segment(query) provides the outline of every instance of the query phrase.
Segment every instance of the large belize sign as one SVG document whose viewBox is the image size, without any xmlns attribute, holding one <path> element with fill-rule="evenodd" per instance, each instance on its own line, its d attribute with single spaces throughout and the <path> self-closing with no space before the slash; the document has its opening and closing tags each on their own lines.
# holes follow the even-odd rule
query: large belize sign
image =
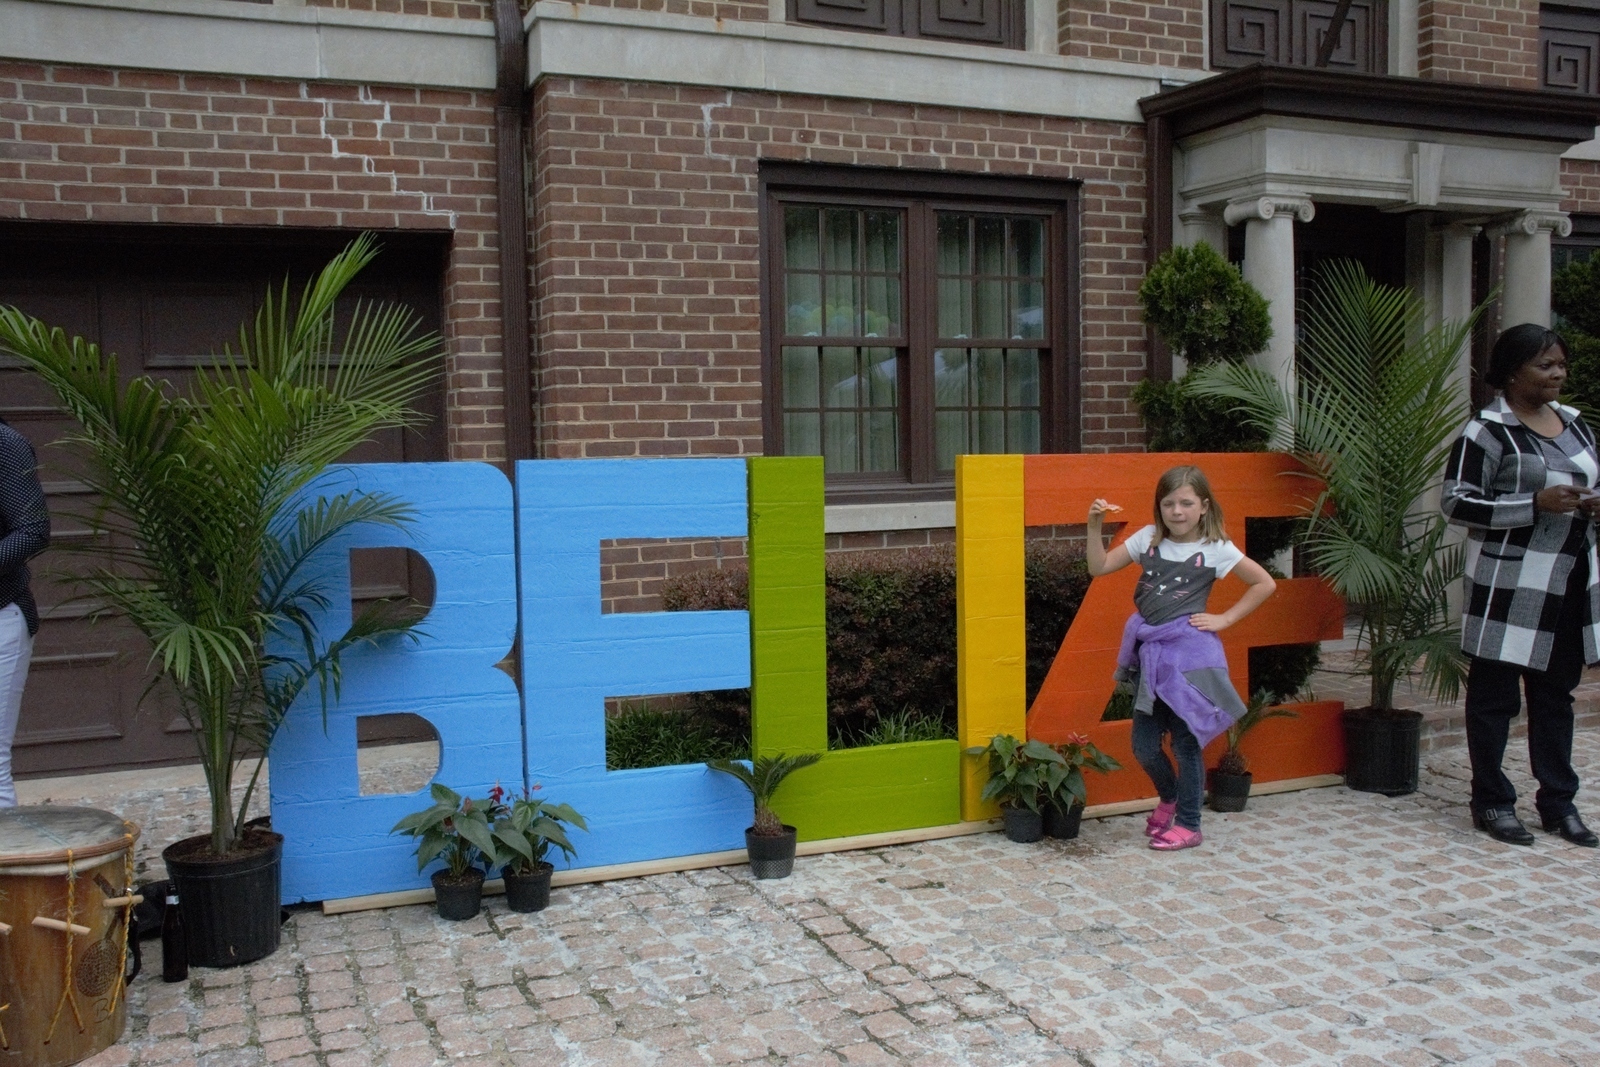
<svg viewBox="0 0 1600 1067">
<path fill-rule="evenodd" d="M 1163 469 L 1193 461 L 1205 468 L 1237 540 L 1246 518 L 1295 515 L 1307 497 L 1307 484 L 1282 455 L 961 456 L 957 469 L 959 739 L 827 752 L 822 468 L 820 459 L 529 461 L 516 465 L 515 488 L 497 468 L 475 463 L 354 465 L 330 473 L 319 492 L 358 487 L 392 494 L 413 504 L 417 520 L 405 530 L 359 528 L 317 557 L 316 565 L 334 590 L 324 632 L 349 625 L 349 550 L 401 546 L 416 550 L 432 567 L 437 593 L 418 639 L 347 654 L 340 700 L 325 715 L 314 697 L 295 707 L 270 751 L 272 817 L 286 838 L 282 886 L 287 901 L 320 900 L 423 887 L 408 840 L 388 833 L 399 817 L 426 804 L 425 793 L 361 796 L 357 776 L 357 719 L 411 713 L 429 721 L 440 738 L 438 782 L 480 796 L 495 784 L 532 785 L 585 814 L 591 831 L 577 836 L 577 867 L 597 866 L 738 849 L 749 821 L 749 797 L 734 780 L 697 765 L 614 771 L 605 769 L 605 699 L 751 686 L 754 752 L 826 752 L 822 762 L 786 782 L 776 807 L 810 841 L 949 824 L 993 814 L 978 798 L 982 768 L 959 752 L 1000 732 L 1055 741 L 1082 732 L 1131 769 L 1090 781 L 1091 804 L 1147 798 L 1151 786 L 1131 758 L 1128 722 L 1102 722 L 1122 625 L 1130 611 L 1135 567 L 1094 581 L 1033 706 L 1025 708 L 1023 541 L 1026 526 L 1081 523 L 1095 495 L 1120 500 L 1137 517 Z M 749 611 L 602 614 L 599 543 L 606 538 L 749 537 Z M 1248 648 L 1341 637 L 1343 606 L 1319 581 L 1293 578 L 1259 610 L 1223 635 L 1235 684 L 1244 691 Z M 1342 770 L 1336 703 L 1298 705 L 1299 718 L 1269 720 L 1246 740 L 1260 782 Z M 1217 585 L 1215 611 L 1237 598 L 1243 585 L 1231 577 Z M 521 689 L 496 664 L 519 648 Z"/>
</svg>

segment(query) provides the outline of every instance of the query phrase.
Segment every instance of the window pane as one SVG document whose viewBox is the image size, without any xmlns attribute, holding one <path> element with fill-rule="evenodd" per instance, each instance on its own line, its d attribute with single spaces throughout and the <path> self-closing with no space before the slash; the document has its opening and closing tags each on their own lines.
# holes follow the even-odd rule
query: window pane
<svg viewBox="0 0 1600 1067">
<path fill-rule="evenodd" d="M 893 411 L 874 411 L 867 416 L 869 429 L 867 439 L 867 453 L 863 466 L 869 471 L 893 471 L 899 467 L 897 413 Z"/>
<path fill-rule="evenodd" d="M 975 404 L 981 406 L 1003 407 L 1005 402 L 1004 387 L 1005 349 L 979 349 L 974 352 L 972 375 L 976 391 Z"/>
<path fill-rule="evenodd" d="M 938 334 L 940 338 L 955 339 L 964 339 L 972 336 L 971 305 L 971 282 L 964 279 L 948 279 L 940 278 L 938 285 Z"/>
<path fill-rule="evenodd" d="M 979 431 L 976 452 L 987 454 L 1002 453 L 1006 452 L 1005 429 L 1005 411 L 997 409 L 982 409 L 977 412 Z"/>
<path fill-rule="evenodd" d="M 1012 222 L 1012 251 L 1008 273 L 1023 277 L 1042 278 L 1044 274 L 1044 227 L 1041 220 L 1031 219 L 1017 219 Z"/>
<path fill-rule="evenodd" d="M 939 470 L 954 470 L 956 456 L 970 452 L 967 442 L 967 413 L 963 411 L 937 411 L 935 417 L 935 439 L 936 463 Z"/>
<path fill-rule="evenodd" d="M 831 411 L 823 413 L 825 473 L 854 473 L 860 471 L 859 454 L 859 443 L 857 435 L 857 415 L 854 411 L 842 412 Z"/>
<path fill-rule="evenodd" d="M 1011 321 L 1010 336 L 1014 339 L 1038 339 L 1043 337 L 1044 310 L 1043 305 L 1043 283 L 1034 281 L 1012 282 L 1011 289 Z"/>
<path fill-rule="evenodd" d="M 819 406 L 818 352 L 815 348 L 787 347 L 783 349 L 783 399 L 785 408 L 814 408 Z"/>
<path fill-rule="evenodd" d="M 856 309 L 856 295 L 857 275 L 826 275 L 826 301 L 825 334 L 829 336 L 856 336 L 859 331 Z"/>
<path fill-rule="evenodd" d="M 789 269 L 814 270 L 819 266 L 819 236 L 818 213 L 815 208 L 789 207 L 785 209 L 785 264 Z"/>
<path fill-rule="evenodd" d="M 859 379 L 856 368 L 856 349 L 845 347 L 827 347 L 822 350 L 822 406 L 826 408 L 854 408 L 859 405 L 858 392 Z"/>
<path fill-rule="evenodd" d="M 940 213 L 937 220 L 938 270 L 940 274 L 962 274 L 970 272 L 969 216 Z"/>
<path fill-rule="evenodd" d="M 820 415 L 814 412 L 802 412 L 798 413 L 785 413 L 783 418 L 784 432 L 784 450 L 786 455 L 805 455 L 814 456 L 822 454 L 820 435 Z"/>
<path fill-rule="evenodd" d="M 898 410 L 897 377 L 897 351 L 890 348 L 874 348 L 865 350 L 868 369 L 866 405 L 870 407 Z"/>
<path fill-rule="evenodd" d="M 863 337 L 900 337 L 902 332 L 901 315 L 901 289 L 899 277 L 887 276 L 867 276 L 864 280 L 865 285 L 864 328 Z"/>
<path fill-rule="evenodd" d="M 853 271 L 861 269 L 857 251 L 857 229 L 860 212 L 850 209 L 828 209 L 823 212 L 825 229 L 824 240 L 824 267 L 831 271 Z"/>
<path fill-rule="evenodd" d="M 989 216 L 978 216 L 975 223 L 976 237 L 975 241 L 976 257 L 975 272 L 984 275 L 1002 275 L 1006 273 L 1005 267 L 1006 223 L 1004 218 Z"/>
<path fill-rule="evenodd" d="M 1003 338 L 1008 332 L 1005 327 L 1004 285 L 1003 281 L 984 279 L 975 284 L 975 310 L 973 318 L 973 337 L 986 339 Z"/>
<path fill-rule="evenodd" d="M 1008 444 L 1007 451 L 1013 453 L 1037 454 L 1040 450 L 1040 416 L 1037 410 L 1008 411 Z"/>
<path fill-rule="evenodd" d="M 1037 407 L 1039 403 L 1039 353 L 1035 350 L 1015 350 L 1009 353 L 1007 361 L 1006 404 L 1010 407 Z"/>
<path fill-rule="evenodd" d="M 821 333 L 821 310 L 820 281 L 819 275 L 790 273 L 786 278 L 786 316 L 785 333 L 791 336 L 815 336 Z"/>
<path fill-rule="evenodd" d="M 968 403 L 968 383 L 967 352 L 963 349 L 940 349 L 935 351 L 934 366 L 936 403 L 938 407 L 965 407 Z"/>
<path fill-rule="evenodd" d="M 867 271 L 898 274 L 901 269 L 900 238 L 900 214 L 896 212 L 866 212 L 864 225 L 866 245 L 866 258 L 865 267 Z"/>
</svg>

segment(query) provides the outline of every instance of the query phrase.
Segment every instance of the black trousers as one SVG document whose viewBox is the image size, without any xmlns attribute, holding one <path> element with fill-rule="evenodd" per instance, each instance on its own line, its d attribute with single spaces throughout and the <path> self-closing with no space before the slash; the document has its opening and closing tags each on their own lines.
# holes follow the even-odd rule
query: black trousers
<svg viewBox="0 0 1600 1067">
<path fill-rule="evenodd" d="M 1539 785 L 1534 804 L 1542 818 L 1552 820 L 1577 811 L 1573 802 L 1580 783 L 1571 761 L 1574 730 L 1573 694 L 1584 667 L 1582 630 L 1588 567 L 1581 561 L 1569 581 L 1548 667 L 1541 672 L 1513 664 L 1472 657 L 1465 695 L 1465 723 L 1472 771 L 1471 802 L 1474 810 L 1511 807 L 1516 801 L 1516 790 L 1501 770 L 1511 721 L 1518 715 L 1522 702 L 1519 683 L 1526 694 L 1528 713 L 1528 741 L 1531 770 Z"/>
</svg>

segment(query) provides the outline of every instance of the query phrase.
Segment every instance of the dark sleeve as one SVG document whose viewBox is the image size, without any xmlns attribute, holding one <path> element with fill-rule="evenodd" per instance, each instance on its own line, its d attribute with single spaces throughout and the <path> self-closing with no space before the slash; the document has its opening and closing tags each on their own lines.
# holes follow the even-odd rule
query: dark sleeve
<svg viewBox="0 0 1600 1067">
<path fill-rule="evenodd" d="M 1497 493 L 1491 488 L 1504 452 L 1501 442 L 1483 422 L 1473 419 L 1456 442 L 1447 463 L 1441 495 L 1441 509 L 1450 522 L 1470 528 L 1501 529 L 1529 526 L 1537 520 L 1533 493 Z"/>
<path fill-rule="evenodd" d="M 0 516 L 7 531 L 0 539 L 0 574 L 7 574 L 20 570 L 27 560 L 43 551 L 49 543 L 50 523 L 37 470 L 37 461 L 32 448 L 20 434 L 0 428 Z"/>
</svg>

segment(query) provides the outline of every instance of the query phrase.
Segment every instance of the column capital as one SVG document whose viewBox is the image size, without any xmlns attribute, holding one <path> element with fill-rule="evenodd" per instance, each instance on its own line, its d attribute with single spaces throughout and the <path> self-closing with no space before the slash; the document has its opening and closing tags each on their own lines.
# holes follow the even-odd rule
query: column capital
<svg viewBox="0 0 1600 1067">
<path fill-rule="evenodd" d="M 1491 238 L 1507 235 L 1535 236 L 1542 230 L 1548 231 L 1555 237 L 1568 237 L 1573 229 L 1569 214 L 1561 211 L 1528 210 L 1493 220 L 1486 227 L 1486 232 Z"/>
<path fill-rule="evenodd" d="M 1251 219 L 1269 220 L 1280 214 L 1292 216 L 1302 222 L 1310 222 L 1315 216 L 1315 208 L 1310 196 L 1288 194 L 1271 194 L 1239 198 L 1229 201 L 1223 213 L 1224 222 L 1230 226 Z"/>
</svg>

